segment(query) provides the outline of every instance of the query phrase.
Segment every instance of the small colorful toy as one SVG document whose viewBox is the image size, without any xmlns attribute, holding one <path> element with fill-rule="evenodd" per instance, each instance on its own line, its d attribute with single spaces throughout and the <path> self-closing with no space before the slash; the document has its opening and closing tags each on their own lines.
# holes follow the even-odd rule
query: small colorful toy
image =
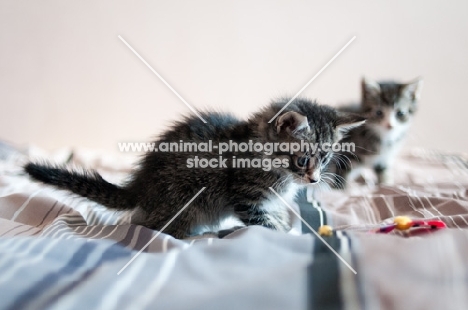
<svg viewBox="0 0 468 310">
<path fill-rule="evenodd" d="M 379 233 L 388 233 L 396 229 L 402 231 L 406 231 L 412 228 L 417 228 L 421 229 L 430 230 L 445 228 L 447 227 L 443 221 L 437 220 L 427 220 L 429 221 L 421 220 L 413 220 L 408 217 L 404 216 L 396 216 L 392 224 L 385 226 L 374 232 Z"/>
<path fill-rule="evenodd" d="M 372 230 L 368 232 L 375 233 L 389 233 L 395 230 L 406 232 L 416 233 L 425 232 L 438 229 L 447 228 L 446 224 L 440 220 L 412 220 L 411 218 L 404 216 L 398 216 L 393 219 L 393 224 L 388 224 L 376 230 Z M 333 228 L 328 225 L 324 225 L 319 227 L 318 233 L 322 236 L 333 236 Z"/>
</svg>

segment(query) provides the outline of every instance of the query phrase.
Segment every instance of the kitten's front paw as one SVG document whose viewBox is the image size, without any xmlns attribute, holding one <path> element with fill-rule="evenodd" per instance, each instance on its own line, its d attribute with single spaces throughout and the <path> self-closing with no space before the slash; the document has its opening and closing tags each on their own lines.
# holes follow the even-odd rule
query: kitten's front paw
<svg viewBox="0 0 468 310">
<path fill-rule="evenodd" d="M 392 174 L 388 173 L 381 173 L 383 174 L 378 174 L 378 183 L 384 185 L 388 185 L 390 186 L 395 184 L 394 179 Z"/>
<path fill-rule="evenodd" d="M 374 170 L 377 176 L 377 178 L 378 184 L 389 185 L 393 185 L 394 181 L 393 174 L 387 165 L 379 164 L 374 167 Z"/>
</svg>

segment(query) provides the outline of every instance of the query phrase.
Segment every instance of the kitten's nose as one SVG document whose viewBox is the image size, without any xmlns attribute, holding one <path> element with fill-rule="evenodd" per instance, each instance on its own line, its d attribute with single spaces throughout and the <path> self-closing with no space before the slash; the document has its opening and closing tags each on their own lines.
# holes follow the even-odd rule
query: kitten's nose
<svg viewBox="0 0 468 310">
<path fill-rule="evenodd" d="M 318 182 L 320 180 L 315 179 L 311 178 L 313 179 L 310 179 L 310 183 L 312 183 L 313 184 Z"/>
</svg>

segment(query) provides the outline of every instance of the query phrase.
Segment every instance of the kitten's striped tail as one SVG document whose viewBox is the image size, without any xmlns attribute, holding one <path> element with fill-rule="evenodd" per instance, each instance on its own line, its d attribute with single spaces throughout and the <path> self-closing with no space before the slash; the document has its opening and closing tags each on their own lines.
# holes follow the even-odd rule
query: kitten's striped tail
<svg viewBox="0 0 468 310">
<path fill-rule="evenodd" d="M 131 194 L 126 189 L 110 183 L 106 181 L 94 170 L 79 172 L 48 164 L 39 164 L 30 162 L 24 166 L 24 170 L 35 180 L 54 186 L 60 189 L 67 190 L 78 195 L 82 196 L 101 204 L 109 208 L 120 210 L 128 210 L 136 207 Z"/>
</svg>

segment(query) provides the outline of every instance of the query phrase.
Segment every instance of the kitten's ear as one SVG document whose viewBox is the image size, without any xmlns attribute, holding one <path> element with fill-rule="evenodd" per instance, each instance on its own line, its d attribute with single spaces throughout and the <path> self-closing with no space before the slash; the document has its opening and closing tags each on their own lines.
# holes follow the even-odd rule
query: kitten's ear
<svg viewBox="0 0 468 310">
<path fill-rule="evenodd" d="M 342 136 L 350 130 L 357 127 L 362 125 L 366 122 L 366 118 L 359 115 L 353 113 L 343 112 L 337 112 L 336 127 L 336 128 Z"/>
<path fill-rule="evenodd" d="M 277 132 L 278 133 L 284 130 L 289 133 L 294 133 L 300 130 L 307 129 L 311 128 L 309 126 L 307 117 L 297 112 L 291 111 L 283 114 L 279 116 L 276 120 L 275 124 Z"/>
<path fill-rule="evenodd" d="M 423 85 L 423 79 L 420 77 L 407 84 L 405 84 L 402 90 L 402 95 L 407 96 L 405 97 L 409 98 L 414 101 L 418 101 L 420 97 Z"/>
<path fill-rule="evenodd" d="M 362 94 L 364 98 L 374 97 L 379 96 L 379 95 L 381 91 L 380 85 L 376 82 L 372 80 L 365 77 L 363 77 L 362 80 Z"/>
</svg>

